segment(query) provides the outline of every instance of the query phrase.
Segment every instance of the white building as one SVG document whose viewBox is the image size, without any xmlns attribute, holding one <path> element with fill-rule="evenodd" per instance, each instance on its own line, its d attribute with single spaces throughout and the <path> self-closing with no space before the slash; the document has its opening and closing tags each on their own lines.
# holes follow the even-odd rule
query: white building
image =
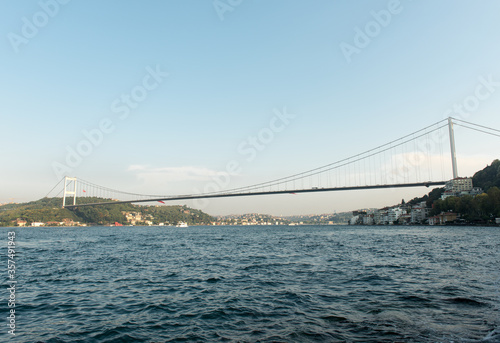
<svg viewBox="0 0 500 343">
<path fill-rule="evenodd" d="M 445 190 L 450 190 L 453 192 L 457 193 L 462 192 L 466 192 L 471 191 L 473 187 L 472 178 L 457 178 L 447 182 L 445 185 Z"/>
<path fill-rule="evenodd" d="M 375 224 L 380 225 L 388 224 L 388 211 L 384 210 L 379 210 L 374 213 L 374 220 Z"/>
<path fill-rule="evenodd" d="M 413 206 L 411 210 L 411 217 L 410 222 L 414 224 L 416 223 L 420 223 L 425 220 L 428 216 L 429 212 L 429 210 L 426 206 L 426 202 L 425 201 Z"/>
<path fill-rule="evenodd" d="M 353 216 L 350 220 L 350 225 L 357 225 L 359 219 L 359 215 L 355 216 Z"/>
<path fill-rule="evenodd" d="M 450 196 L 457 196 L 469 194 L 473 191 L 473 185 L 472 178 L 456 178 L 446 182 L 444 194 L 442 195 L 442 199 L 445 199 Z M 474 192 L 478 192 L 477 188 Z"/>
<path fill-rule="evenodd" d="M 401 215 L 406 214 L 406 211 L 400 208 L 390 208 L 388 212 L 388 223 L 390 224 L 394 224 L 398 220 Z"/>
<path fill-rule="evenodd" d="M 373 225 L 374 223 L 374 219 L 373 215 L 366 215 L 364 216 L 363 217 L 363 225 Z"/>
</svg>

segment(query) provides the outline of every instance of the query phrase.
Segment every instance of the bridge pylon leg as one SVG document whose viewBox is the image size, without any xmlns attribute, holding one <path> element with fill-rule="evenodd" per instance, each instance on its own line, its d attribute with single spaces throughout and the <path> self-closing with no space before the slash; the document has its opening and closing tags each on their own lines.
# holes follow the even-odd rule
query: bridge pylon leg
<svg viewBox="0 0 500 343">
<path fill-rule="evenodd" d="M 458 177 L 457 159 L 456 156 L 455 139 L 454 134 L 453 123 L 452 119 L 454 118 L 449 117 L 448 120 L 449 131 L 450 145 L 452 164 L 453 179 L 459 178 Z"/>
<path fill-rule="evenodd" d="M 70 178 L 72 177 L 65 177 L 62 207 L 63 209 L 66 205 L 66 199 L 67 195 L 73 195 L 73 205 L 76 205 L 77 182 L 77 177 Z M 69 186 L 72 185 L 72 187 Z"/>
</svg>

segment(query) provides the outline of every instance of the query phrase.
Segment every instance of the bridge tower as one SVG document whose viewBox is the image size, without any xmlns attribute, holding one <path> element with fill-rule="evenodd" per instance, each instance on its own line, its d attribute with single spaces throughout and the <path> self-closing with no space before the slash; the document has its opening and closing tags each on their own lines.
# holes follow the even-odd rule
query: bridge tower
<svg viewBox="0 0 500 343">
<path fill-rule="evenodd" d="M 64 182 L 64 187 L 63 198 L 62 207 L 63 209 L 66 205 L 66 199 L 67 195 L 73 195 L 73 205 L 77 204 L 76 203 L 77 183 L 77 179 L 76 177 L 72 178 L 66 176 Z M 72 187 L 69 186 L 72 184 Z"/>
<path fill-rule="evenodd" d="M 453 179 L 459 178 L 458 177 L 458 173 L 457 162 L 455 144 L 454 131 L 453 126 L 453 122 L 451 117 L 449 117 L 448 120 L 449 131 L 450 143 L 451 155 L 452 161 Z"/>
</svg>

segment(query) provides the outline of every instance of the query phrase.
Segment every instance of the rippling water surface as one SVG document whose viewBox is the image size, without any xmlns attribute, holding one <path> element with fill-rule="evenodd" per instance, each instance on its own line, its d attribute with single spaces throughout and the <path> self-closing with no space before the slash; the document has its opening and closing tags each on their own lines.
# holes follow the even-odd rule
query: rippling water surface
<svg viewBox="0 0 500 343">
<path fill-rule="evenodd" d="M 149 227 L 32 228 L 0 229 L 6 247 L 8 231 L 16 231 L 17 255 L 17 336 L 9 339 L 6 319 L 0 334 L 0 341 L 24 342 L 369 342 L 500 342 L 499 313 L 500 293 L 500 228 L 458 227 L 375 227 L 315 226 L 274 227 L 197 227 L 183 228 Z M 6 301 L 2 301 L 3 317 L 7 316 Z"/>
</svg>

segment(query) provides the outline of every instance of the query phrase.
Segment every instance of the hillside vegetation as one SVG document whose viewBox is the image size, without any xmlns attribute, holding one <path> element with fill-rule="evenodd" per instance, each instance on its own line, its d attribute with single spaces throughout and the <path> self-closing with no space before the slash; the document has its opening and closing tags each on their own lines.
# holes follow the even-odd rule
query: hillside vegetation
<svg viewBox="0 0 500 343">
<path fill-rule="evenodd" d="M 436 215 L 442 212 L 451 212 L 458 213 L 463 220 L 472 223 L 476 222 L 481 223 L 485 223 L 494 222 L 495 218 L 500 218 L 500 160 L 494 160 L 491 165 L 486 166 L 485 168 L 475 173 L 472 178 L 474 187 L 480 187 L 485 192 L 474 197 L 469 195 L 457 197 L 448 197 L 442 201 L 441 196 L 444 192 L 444 188 L 436 188 L 423 197 L 414 199 L 409 202 L 411 204 L 416 204 L 425 200 L 428 207 L 432 208 L 430 215 Z"/>
<path fill-rule="evenodd" d="M 487 166 L 482 170 L 475 173 L 473 177 L 473 183 L 475 187 L 481 187 L 486 193 L 493 187 L 500 188 L 500 160 L 497 159 L 493 161 L 491 165 Z"/>
<path fill-rule="evenodd" d="M 444 212 L 450 212 L 459 213 L 463 219 L 469 222 L 493 222 L 495 218 L 500 218 L 500 161 L 495 159 L 492 164 L 475 173 L 472 179 L 474 187 L 479 187 L 483 189 L 484 193 L 474 197 L 469 195 L 458 197 L 449 197 L 443 200 L 439 199 L 433 202 L 432 207 L 431 215 L 435 215 Z"/>
<path fill-rule="evenodd" d="M 78 207 L 74 209 L 61 208 L 62 198 L 44 198 L 36 201 L 20 204 L 9 204 L 0 207 L 0 226 L 16 226 L 18 221 L 25 221 L 28 226 L 35 222 L 49 223 L 51 225 L 58 225 L 58 223 L 72 223 L 70 222 L 92 225 L 107 225 L 117 223 L 128 225 L 127 215 L 134 220 L 135 225 L 151 224 L 156 225 L 162 223 L 166 225 L 174 225 L 180 222 L 185 222 L 192 225 L 197 224 L 201 225 L 211 223 L 214 218 L 199 210 L 192 209 L 185 206 L 141 206 L 130 204 L 115 204 L 85 207 Z M 78 199 L 80 204 L 107 201 L 112 201 L 109 199 L 89 197 Z"/>
</svg>

